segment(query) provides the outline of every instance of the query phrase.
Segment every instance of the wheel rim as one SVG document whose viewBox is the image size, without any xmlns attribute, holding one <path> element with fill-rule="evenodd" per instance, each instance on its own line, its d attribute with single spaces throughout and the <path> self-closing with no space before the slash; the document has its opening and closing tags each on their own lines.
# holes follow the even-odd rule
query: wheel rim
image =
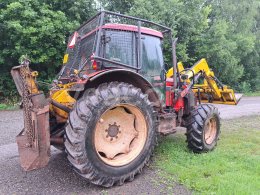
<svg viewBox="0 0 260 195">
<path fill-rule="evenodd" d="M 141 152 L 146 142 L 148 129 L 145 117 L 141 111 L 135 106 L 128 104 L 120 104 L 104 112 L 99 119 L 95 129 L 94 138 L 94 145 L 97 153 L 101 160 L 107 164 L 113 166 L 122 166 L 128 164 L 136 158 Z"/>
<path fill-rule="evenodd" d="M 205 135 L 204 133 L 205 137 L 205 142 L 208 144 L 213 144 L 211 143 L 215 140 L 217 133 L 217 123 L 215 118 L 211 118 L 206 122 Z"/>
</svg>

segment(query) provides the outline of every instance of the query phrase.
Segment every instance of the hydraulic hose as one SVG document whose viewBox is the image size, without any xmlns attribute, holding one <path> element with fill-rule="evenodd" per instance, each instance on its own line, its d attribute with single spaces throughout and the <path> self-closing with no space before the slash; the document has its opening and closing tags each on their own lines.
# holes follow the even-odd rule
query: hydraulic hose
<svg viewBox="0 0 260 195">
<path fill-rule="evenodd" d="M 56 107 L 57 107 L 62 110 L 68 113 L 72 110 L 71 109 L 67 107 L 62 104 L 60 104 L 60 103 L 56 101 L 51 99 L 50 102 L 52 104 Z"/>
</svg>

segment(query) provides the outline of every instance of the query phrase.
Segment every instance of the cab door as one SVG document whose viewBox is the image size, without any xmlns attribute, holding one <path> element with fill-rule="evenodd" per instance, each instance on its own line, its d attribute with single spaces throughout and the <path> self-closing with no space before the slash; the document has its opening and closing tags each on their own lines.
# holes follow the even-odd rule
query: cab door
<svg viewBox="0 0 260 195">
<path fill-rule="evenodd" d="M 161 100 L 164 102 L 165 98 L 165 79 L 164 73 L 165 75 L 164 64 L 162 49 L 162 45 L 161 40 L 159 37 L 157 37 L 149 35 L 143 35 L 142 38 L 142 69 L 138 72 L 141 74 L 151 83 L 157 92 Z"/>
</svg>

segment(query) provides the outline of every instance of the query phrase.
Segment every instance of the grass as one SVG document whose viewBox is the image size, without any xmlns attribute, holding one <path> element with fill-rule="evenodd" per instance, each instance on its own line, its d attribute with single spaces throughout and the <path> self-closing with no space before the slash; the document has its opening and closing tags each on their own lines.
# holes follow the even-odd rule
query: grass
<svg viewBox="0 0 260 195">
<path fill-rule="evenodd" d="M 246 96 L 251 97 L 249 96 L 255 97 L 256 96 L 260 96 L 260 91 L 256 91 L 258 92 L 250 92 L 243 94 Z"/>
<path fill-rule="evenodd" d="M 18 106 L 16 105 L 6 104 L 0 103 L 0 110 L 13 110 L 18 109 Z"/>
<path fill-rule="evenodd" d="M 194 154 L 188 151 L 186 147 L 185 138 L 184 134 L 179 133 L 174 136 L 164 138 L 162 142 L 156 150 L 156 166 L 163 170 L 164 176 L 180 183 L 199 194 L 260 194 L 260 116 L 255 116 L 229 120 L 222 120 L 221 137 L 215 150 L 209 153 L 203 154 Z"/>
</svg>

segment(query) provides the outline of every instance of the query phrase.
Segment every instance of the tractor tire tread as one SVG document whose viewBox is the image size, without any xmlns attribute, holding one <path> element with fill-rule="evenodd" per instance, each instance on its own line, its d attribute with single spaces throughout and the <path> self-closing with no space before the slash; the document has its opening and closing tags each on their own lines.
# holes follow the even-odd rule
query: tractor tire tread
<svg viewBox="0 0 260 195">
<path fill-rule="evenodd" d="M 196 153 L 200 153 L 207 152 L 211 150 L 213 150 L 217 143 L 218 138 L 220 131 L 220 119 L 218 110 L 215 106 L 208 104 L 200 104 L 196 109 L 192 110 L 190 116 L 188 117 L 186 125 L 187 129 L 186 135 L 188 146 L 189 149 Z M 203 136 L 204 138 L 203 132 L 204 134 L 204 126 L 205 122 L 208 118 L 213 116 L 216 117 L 217 121 L 217 133 L 216 138 L 213 142 L 212 145 L 208 146 L 205 142 Z"/>
<path fill-rule="evenodd" d="M 105 83 L 101 84 L 95 89 L 93 88 L 86 90 L 84 94 L 81 99 L 77 101 L 73 109 L 70 114 L 67 126 L 66 125 L 65 146 L 68 160 L 73 167 L 76 172 L 93 183 L 99 185 L 106 187 L 110 187 L 114 185 L 122 185 L 126 181 L 132 181 L 137 174 L 141 172 L 143 168 L 148 162 L 157 143 L 157 131 L 159 123 L 158 120 L 158 114 L 153 108 L 151 103 L 148 99 L 147 95 L 143 94 L 141 90 L 127 83 L 112 82 L 110 83 Z M 86 134 L 86 124 L 90 123 L 93 115 L 95 115 L 95 110 L 97 110 L 99 102 L 105 100 L 115 98 L 119 98 L 125 95 L 136 96 L 140 98 L 136 100 L 139 101 L 145 102 L 146 106 L 151 108 L 151 117 L 153 121 L 153 126 L 154 136 L 150 139 L 152 139 L 151 143 L 145 158 L 135 169 L 128 173 L 121 176 L 115 177 L 109 177 L 103 173 L 98 170 L 88 158 L 85 151 L 85 138 L 84 134 Z"/>
</svg>

